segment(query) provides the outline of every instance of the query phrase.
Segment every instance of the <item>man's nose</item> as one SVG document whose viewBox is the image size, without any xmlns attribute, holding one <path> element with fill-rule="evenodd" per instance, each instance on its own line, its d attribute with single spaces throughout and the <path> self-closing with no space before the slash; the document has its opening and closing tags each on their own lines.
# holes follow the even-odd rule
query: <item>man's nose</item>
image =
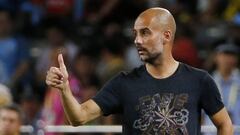
<svg viewBox="0 0 240 135">
<path fill-rule="evenodd" d="M 143 42 L 142 38 L 140 36 L 136 36 L 135 40 L 134 41 L 135 44 L 137 45 L 141 45 Z"/>
</svg>

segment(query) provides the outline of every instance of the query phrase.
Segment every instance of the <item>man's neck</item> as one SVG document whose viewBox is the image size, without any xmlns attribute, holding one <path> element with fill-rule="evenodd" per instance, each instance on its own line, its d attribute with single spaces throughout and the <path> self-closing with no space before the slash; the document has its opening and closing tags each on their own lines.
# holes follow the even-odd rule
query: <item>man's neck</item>
<svg viewBox="0 0 240 135">
<path fill-rule="evenodd" d="M 166 59 L 162 59 L 162 61 L 157 64 L 156 63 L 154 64 L 146 63 L 146 67 L 147 71 L 151 76 L 155 78 L 160 79 L 166 78 L 174 74 L 178 67 L 179 64 L 180 63 L 173 59 L 175 58 L 171 57 L 170 57 Z"/>
</svg>

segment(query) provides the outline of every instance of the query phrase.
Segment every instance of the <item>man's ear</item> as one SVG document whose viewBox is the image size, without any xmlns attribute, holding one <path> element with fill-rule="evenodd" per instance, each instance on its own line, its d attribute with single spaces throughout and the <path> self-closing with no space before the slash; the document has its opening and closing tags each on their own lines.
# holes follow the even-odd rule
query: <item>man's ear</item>
<svg viewBox="0 0 240 135">
<path fill-rule="evenodd" d="M 164 31 L 163 34 L 163 42 L 164 44 L 171 41 L 172 35 L 171 31 L 167 30 L 168 31 Z"/>
</svg>

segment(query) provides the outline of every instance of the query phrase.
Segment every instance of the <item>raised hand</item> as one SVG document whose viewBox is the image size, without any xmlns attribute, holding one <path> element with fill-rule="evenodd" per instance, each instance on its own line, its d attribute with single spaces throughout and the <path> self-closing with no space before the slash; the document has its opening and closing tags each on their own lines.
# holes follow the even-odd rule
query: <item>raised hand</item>
<svg viewBox="0 0 240 135">
<path fill-rule="evenodd" d="M 63 90 L 66 85 L 68 85 L 68 73 L 65 65 L 64 62 L 62 54 L 59 54 L 58 57 L 59 68 L 57 67 L 52 67 L 48 70 L 46 78 L 46 84 L 52 87 L 57 88 L 61 90 Z"/>
</svg>

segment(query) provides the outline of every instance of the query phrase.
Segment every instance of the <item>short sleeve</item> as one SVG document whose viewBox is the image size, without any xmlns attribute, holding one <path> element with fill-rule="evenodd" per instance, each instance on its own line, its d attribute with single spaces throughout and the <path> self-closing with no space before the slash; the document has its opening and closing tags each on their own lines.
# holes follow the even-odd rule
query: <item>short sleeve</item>
<svg viewBox="0 0 240 135">
<path fill-rule="evenodd" d="M 201 102 L 201 106 L 208 115 L 211 116 L 218 112 L 219 111 L 224 107 L 224 105 L 222 101 L 220 93 L 215 82 L 211 76 L 207 73 L 203 79 L 202 82 L 202 89 L 200 101 Z"/>
<path fill-rule="evenodd" d="M 92 98 L 99 106 L 103 112 L 103 115 L 106 116 L 111 114 L 120 113 L 121 111 L 120 91 L 121 87 L 121 80 L 120 75 L 118 75 L 112 79 L 105 84 L 102 89 L 98 92 L 96 96 Z"/>
</svg>

